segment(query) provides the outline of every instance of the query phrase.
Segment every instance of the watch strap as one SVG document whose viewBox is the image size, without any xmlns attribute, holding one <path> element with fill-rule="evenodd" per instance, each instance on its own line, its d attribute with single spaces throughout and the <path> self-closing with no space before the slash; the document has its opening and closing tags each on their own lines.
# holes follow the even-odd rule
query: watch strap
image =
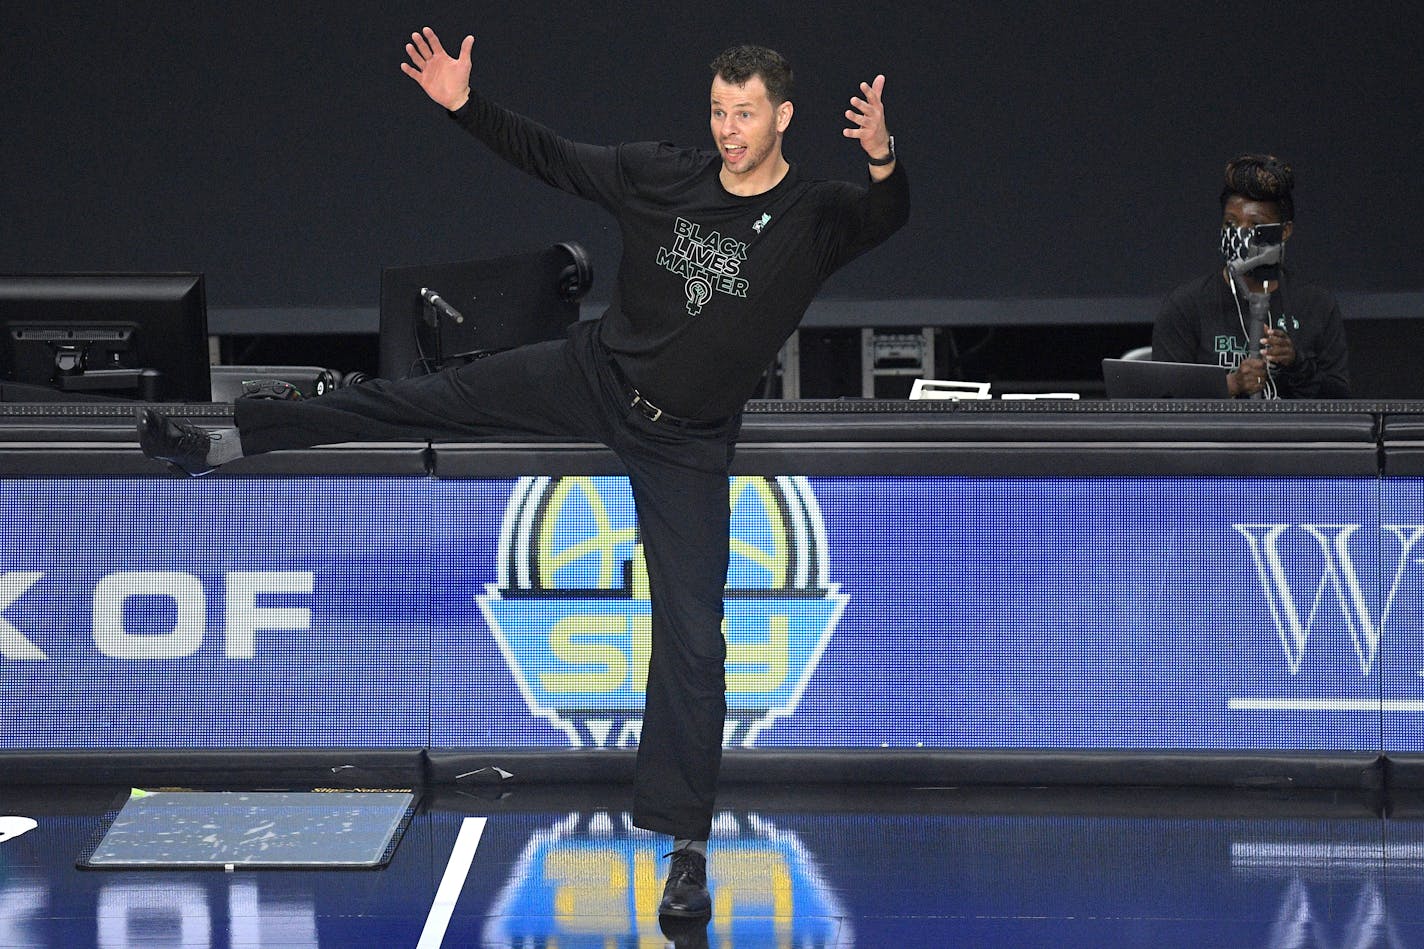
<svg viewBox="0 0 1424 949">
<path fill-rule="evenodd" d="M 874 166 L 882 166 L 892 164 L 896 159 L 895 140 L 893 135 L 889 137 L 889 153 L 887 156 L 878 158 L 872 157 L 867 159 L 868 164 Z"/>
</svg>

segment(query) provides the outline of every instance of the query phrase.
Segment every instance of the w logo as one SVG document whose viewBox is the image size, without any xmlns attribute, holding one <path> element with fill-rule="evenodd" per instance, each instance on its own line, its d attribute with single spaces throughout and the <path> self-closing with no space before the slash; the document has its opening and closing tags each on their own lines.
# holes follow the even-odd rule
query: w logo
<svg viewBox="0 0 1424 949">
<path fill-rule="evenodd" d="M 1292 675 L 1301 672 L 1313 627 L 1338 611 L 1353 644 L 1361 676 L 1369 677 L 1379 656 L 1381 639 L 1405 575 L 1424 536 L 1424 525 L 1382 525 L 1377 536 L 1357 537 L 1360 524 L 1261 524 L 1239 523 L 1231 526 L 1248 541 L 1253 562 Z M 1377 546 L 1377 567 L 1362 584 L 1357 558 L 1368 544 Z"/>
</svg>

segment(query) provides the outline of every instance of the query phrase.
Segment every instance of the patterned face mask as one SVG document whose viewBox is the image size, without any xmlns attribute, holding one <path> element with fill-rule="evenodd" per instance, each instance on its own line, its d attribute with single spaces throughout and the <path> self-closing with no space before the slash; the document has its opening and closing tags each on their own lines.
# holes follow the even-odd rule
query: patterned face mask
<svg viewBox="0 0 1424 949">
<path fill-rule="evenodd" d="M 1221 231 L 1220 252 L 1224 263 L 1229 265 L 1235 261 L 1257 256 L 1273 244 L 1282 244 L 1282 225 L 1276 224 L 1248 227 L 1235 227 L 1223 224 Z M 1277 255 L 1276 264 L 1280 262 L 1281 256 Z M 1258 271 L 1271 269 L 1258 267 Z"/>
<path fill-rule="evenodd" d="M 1227 225 L 1223 225 L 1221 230 L 1220 251 L 1224 263 L 1229 264 L 1233 262 L 1250 256 L 1252 238 L 1254 237 L 1254 227 L 1234 227 Z"/>
</svg>

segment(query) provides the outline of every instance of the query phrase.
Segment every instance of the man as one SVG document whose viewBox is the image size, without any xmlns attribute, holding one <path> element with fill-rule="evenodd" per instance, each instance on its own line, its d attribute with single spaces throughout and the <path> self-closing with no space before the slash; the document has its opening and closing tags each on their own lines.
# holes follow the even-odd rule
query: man
<svg viewBox="0 0 1424 949">
<path fill-rule="evenodd" d="M 452 58 L 428 27 L 411 37 L 403 70 L 460 125 L 509 162 L 561 190 L 599 203 L 618 218 L 624 248 L 610 307 L 599 320 L 576 323 L 565 340 L 535 344 L 493 355 L 466 366 L 396 382 L 375 381 L 302 402 L 238 400 L 234 429 L 211 433 L 147 410 L 139 414 L 139 437 L 145 452 L 197 475 L 240 455 L 353 440 L 460 439 L 514 431 L 599 441 L 613 449 L 629 472 L 650 585 L 652 644 L 634 791 L 634 824 L 675 838 L 660 915 L 695 919 L 711 912 L 704 869 L 726 717 L 723 599 L 729 556 L 729 467 L 745 402 L 826 277 L 897 230 L 908 216 L 908 187 L 884 120 L 882 75 L 852 97 L 844 136 L 858 140 L 868 162 L 869 187 L 806 178 L 782 156 L 782 139 L 793 116 L 790 67 L 777 53 L 760 47 L 735 47 L 714 60 L 709 114 L 715 153 L 650 142 L 601 147 L 574 143 L 529 120 L 500 108 L 470 89 L 472 36 Z"/>
<path fill-rule="evenodd" d="M 1347 352 L 1340 307 L 1326 290 L 1292 280 L 1293 274 L 1280 268 L 1286 243 L 1293 233 L 1293 171 L 1287 164 L 1270 155 L 1246 154 L 1228 162 L 1221 194 L 1222 222 L 1220 249 L 1224 264 L 1221 270 L 1177 288 L 1165 301 L 1153 327 L 1152 356 L 1158 361 L 1218 364 L 1228 371 L 1228 389 L 1232 397 L 1263 398 L 1349 398 Z"/>
</svg>

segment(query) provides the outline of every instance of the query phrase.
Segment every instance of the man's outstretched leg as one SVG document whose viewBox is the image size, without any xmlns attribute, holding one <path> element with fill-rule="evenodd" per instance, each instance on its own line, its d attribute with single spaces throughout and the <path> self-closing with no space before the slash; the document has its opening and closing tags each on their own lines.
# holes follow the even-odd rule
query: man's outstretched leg
<svg viewBox="0 0 1424 949">
<path fill-rule="evenodd" d="M 531 344 L 437 373 L 394 381 L 374 380 L 308 400 L 240 399 L 234 404 L 234 427 L 211 432 L 146 407 L 138 412 L 138 435 L 143 452 L 195 477 L 243 456 L 352 441 L 379 442 L 432 439 L 458 440 L 504 432 L 551 434 L 605 440 L 607 427 L 592 365 L 591 325 L 575 324 L 568 339 Z"/>
</svg>

